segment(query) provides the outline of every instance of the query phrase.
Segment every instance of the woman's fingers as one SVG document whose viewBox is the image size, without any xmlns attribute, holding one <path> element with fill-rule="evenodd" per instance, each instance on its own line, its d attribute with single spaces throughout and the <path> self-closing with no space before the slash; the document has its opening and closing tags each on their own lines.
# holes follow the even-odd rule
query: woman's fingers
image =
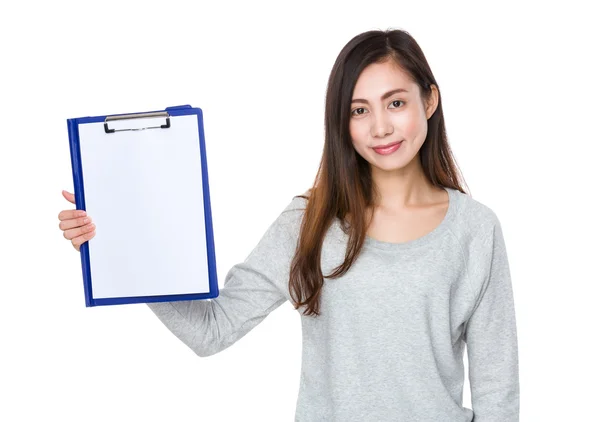
<svg viewBox="0 0 600 422">
<path fill-rule="evenodd" d="M 84 226 L 92 222 L 91 218 L 87 216 L 83 217 L 81 217 L 70 219 L 62 220 L 59 224 L 59 228 L 64 231 L 66 230 Z"/>
<path fill-rule="evenodd" d="M 95 228 L 96 227 L 94 223 L 90 223 L 83 226 L 79 226 L 72 229 L 65 230 L 63 234 L 65 238 L 69 240 L 73 240 L 77 237 L 86 236 L 91 235 L 87 240 L 93 236 Z"/>
<path fill-rule="evenodd" d="M 63 189 L 62 193 L 65 198 L 70 202 L 74 204 L 75 204 L 75 198 L 74 194 L 64 190 Z"/>
<path fill-rule="evenodd" d="M 79 217 L 83 217 L 87 216 L 87 214 L 85 210 L 80 210 L 73 209 L 69 210 L 64 210 L 59 213 L 58 218 L 61 221 L 74 219 Z"/>
<path fill-rule="evenodd" d="M 85 210 L 75 210 L 64 210 L 59 213 L 58 217 L 60 221 L 59 228 L 63 231 L 63 235 L 66 239 L 70 240 L 75 249 L 79 252 L 81 244 L 87 242 L 95 236 L 95 224 L 92 223 L 91 218 L 87 214 Z M 75 195 L 63 189 L 62 194 L 71 203 L 75 204 Z"/>
<path fill-rule="evenodd" d="M 95 231 L 95 227 L 93 224 L 89 224 L 91 225 L 84 226 L 85 231 L 80 235 L 72 238 L 71 241 L 72 244 L 77 251 L 80 251 L 80 245 L 88 241 L 94 237 L 96 232 Z M 67 237 L 66 232 L 65 233 L 65 237 Z"/>
</svg>

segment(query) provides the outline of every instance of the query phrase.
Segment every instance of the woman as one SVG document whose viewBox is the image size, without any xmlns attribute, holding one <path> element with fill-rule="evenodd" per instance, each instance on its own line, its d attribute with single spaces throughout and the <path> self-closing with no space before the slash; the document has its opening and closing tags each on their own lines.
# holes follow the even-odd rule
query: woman
<svg viewBox="0 0 600 422">
<path fill-rule="evenodd" d="M 232 345 L 288 299 L 301 312 L 303 336 L 302 370 L 296 413 L 296 421 L 487 421 L 513 422 L 519 419 L 518 345 L 511 279 L 502 229 L 495 212 L 465 193 L 459 184 L 456 167 L 447 141 L 439 88 L 424 55 L 415 40 L 405 30 L 367 31 L 353 38 L 340 52 L 331 73 L 326 93 L 325 144 L 320 167 L 311 190 L 292 199 L 244 262 L 231 267 L 217 299 L 155 303 L 147 304 L 160 320 L 199 356 L 210 356 Z M 81 219 L 73 209 L 60 212 L 60 227 L 76 249 L 95 235 L 93 223 Z M 462 406 L 464 374 L 463 356 L 467 344 L 473 410 Z M 66 199 L 75 204 L 72 193 L 64 192 Z"/>
</svg>

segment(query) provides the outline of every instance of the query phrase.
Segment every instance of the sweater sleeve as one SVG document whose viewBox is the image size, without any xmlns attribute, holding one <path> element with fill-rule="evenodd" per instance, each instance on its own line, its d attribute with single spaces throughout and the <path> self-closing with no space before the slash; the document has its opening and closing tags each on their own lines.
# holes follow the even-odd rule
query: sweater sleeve
<svg viewBox="0 0 600 422">
<path fill-rule="evenodd" d="M 474 308 L 465 328 L 465 341 L 467 345 L 471 394 L 474 417 L 473 422 L 519 422 L 520 400 L 518 347 L 516 321 L 510 270 L 502 229 L 495 214 L 493 227 L 482 230 L 480 244 L 484 257 L 479 263 L 479 277 L 474 278 L 479 283 L 473 283 L 478 296 Z"/>
<path fill-rule="evenodd" d="M 220 289 L 218 297 L 211 299 L 148 303 L 147 305 L 169 330 L 199 356 L 204 357 L 215 354 L 227 348 L 241 338 L 262 321 L 274 310 L 286 301 L 285 288 L 289 279 L 289 270 L 293 253 L 295 249 L 295 242 L 291 233 L 290 226 L 292 211 L 284 211 L 271 225 L 258 243 L 244 261 L 233 266 L 226 275 L 223 288 Z"/>
</svg>

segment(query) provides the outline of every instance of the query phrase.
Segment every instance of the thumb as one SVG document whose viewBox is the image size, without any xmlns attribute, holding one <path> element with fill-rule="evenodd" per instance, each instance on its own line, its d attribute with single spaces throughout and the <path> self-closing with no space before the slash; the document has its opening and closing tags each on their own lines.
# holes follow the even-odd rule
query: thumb
<svg viewBox="0 0 600 422">
<path fill-rule="evenodd" d="M 67 191 L 63 190 L 62 193 L 65 198 L 70 202 L 74 204 L 75 204 L 75 198 L 74 194 L 71 193 Z"/>
</svg>

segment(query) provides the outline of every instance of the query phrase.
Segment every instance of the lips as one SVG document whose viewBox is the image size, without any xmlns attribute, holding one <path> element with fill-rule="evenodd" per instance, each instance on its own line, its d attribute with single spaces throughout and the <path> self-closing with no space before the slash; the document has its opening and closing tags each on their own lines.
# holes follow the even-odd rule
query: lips
<svg viewBox="0 0 600 422">
<path fill-rule="evenodd" d="M 397 141 L 384 145 L 379 145 L 372 148 L 374 149 L 384 149 L 400 143 L 403 141 Z"/>
<path fill-rule="evenodd" d="M 403 141 L 399 141 L 401 142 L 394 142 L 381 147 L 375 147 L 373 148 L 376 153 L 380 155 L 388 155 L 392 154 L 401 148 Z"/>
</svg>

